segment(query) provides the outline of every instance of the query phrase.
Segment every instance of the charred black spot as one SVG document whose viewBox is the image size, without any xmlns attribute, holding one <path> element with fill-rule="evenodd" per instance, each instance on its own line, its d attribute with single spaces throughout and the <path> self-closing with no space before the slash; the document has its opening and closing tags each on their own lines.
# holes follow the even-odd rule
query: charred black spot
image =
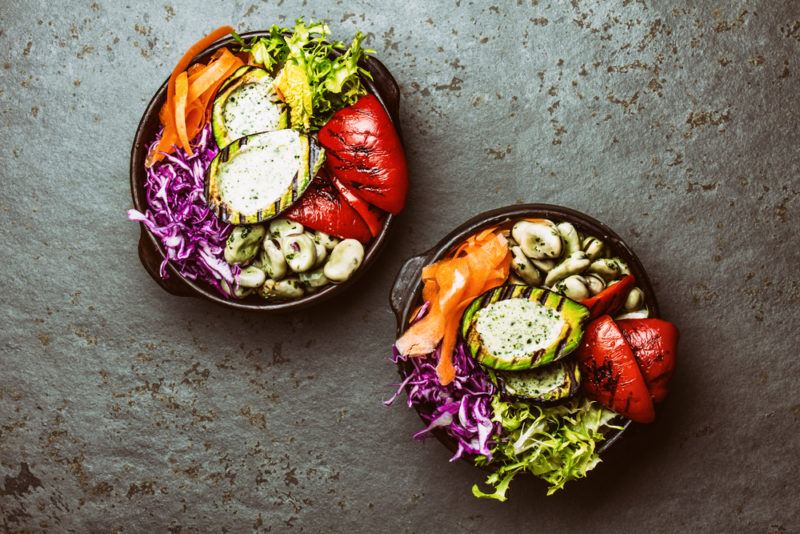
<svg viewBox="0 0 800 534">
<path fill-rule="evenodd" d="M 349 185 L 354 189 L 358 191 L 364 191 L 372 193 L 378 195 L 383 196 L 386 192 L 384 188 L 370 184 L 365 184 L 361 182 L 350 182 Z"/>
<path fill-rule="evenodd" d="M 326 133 L 347 147 L 348 143 L 342 135 L 332 129 L 328 129 Z"/>
<path fill-rule="evenodd" d="M 337 171 L 355 171 L 372 176 L 378 176 L 382 175 L 385 171 L 381 168 L 359 164 L 342 162 L 333 165 L 333 168 Z"/>
<path fill-rule="evenodd" d="M 612 403 L 619 381 L 619 376 L 614 373 L 613 368 L 613 362 L 609 359 L 605 359 L 602 364 L 598 366 L 594 360 L 589 361 L 587 364 L 588 369 L 586 375 L 588 380 L 599 390 L 610 393 Z"/>
<path fill-rule="evenodd" d="M 366 146 L 360 145 L 350 145 L 349 151 L 354 154 L 364 156 L 369 156 L 372 152 L 370 148 Z"/>
</svg>

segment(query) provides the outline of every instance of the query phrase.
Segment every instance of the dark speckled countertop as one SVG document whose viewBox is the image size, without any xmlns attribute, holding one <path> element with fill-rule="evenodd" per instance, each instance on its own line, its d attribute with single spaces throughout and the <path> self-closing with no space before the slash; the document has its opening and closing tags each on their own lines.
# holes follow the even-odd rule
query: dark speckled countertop
<svg viewBox="0 0 800 534">
<path fill-rule="evenodd" d="M 0 530 L 14 532 L 378 531 L 798 532 L 800 528 L 797 482 L 800 476 L 799 244 L 800 200 L 800 3 L 792 1 L 720 2 L 589 1 L 303 2 L 126 2 L 70 0 L 0 3 L 0 159 L 3 296 L 0 311 Z M 170 297 L 151 281 L 136 257 L 137 226 L 124 219 L 130 200 L 127 166 L 132 137 L 145 104 L 187 46 L 212 28 L 227 22 L 248 31 L 302 16 L 328 19 L 336 35 L 347 38 L 359 27 L 402 85 L 402 119 L 413 182 L 409 203 L 383 255 L 355 292 L 307 313 L 277 318 L 231 312 L 200 300 Z M 463 463 L 448 464 L 448 452 L 435 440 L 420 444 L 409 439 L 421 421 L 401 403 L 385 409 L 397 372 L 386 360 L 395 327 L 386 297 L 402 259 L 429 248 L 450 229 L 480 211 L 519 202 L 552 202 L 585 211 L 616 229 L 638 253 L 656 285 L 663 311 L 682 331 L 679 371 L 656 424 L 631 431 L 589 477 L 546 499 L 543 484 L 531 478 L 515 482 L 508 504 L 473 500 L 469 488 L 482 474 Z"/>
</svg>

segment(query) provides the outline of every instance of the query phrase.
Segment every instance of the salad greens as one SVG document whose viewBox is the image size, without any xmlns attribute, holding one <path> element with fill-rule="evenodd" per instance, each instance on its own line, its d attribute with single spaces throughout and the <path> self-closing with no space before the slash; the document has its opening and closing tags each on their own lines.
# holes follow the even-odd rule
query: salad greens
<svg viewBox="0 0 800 534">
<path fill-rule="evenodd" d="M 494 469 L 485 482 L 493 491 L 485 492 L 476 485 L 471 489 L 474 496 L 504 501 L 511 482 L 517 474 L 527 471 L 549 483 L 548 496 L 565 486 L 566 482 L 583 477 L 600 462 L 598 444 L 605 439 L 605 431 L 622 428 L 614 423 L 615 413 L 584 397 L 574 398 L 560 405 L 544 406 L 518 401 L 504 401 L 488 372 L 471 359 L 461 339 L 456 346 L 453 359 L 457 376 L 449 385 L 442 385 L 435 371 L 441 345 L 429 356 L 404 358 L 394 346 L 392 360 L 409 362 L 408 374 L 395 395 L 385 403 L 390 405 L 405 388 L 409 407 L 416 406 L 427 427 L 414 435 L 417 440 L 428 437 L 435 428 L 443 429 L 458 447 L 451 461 L 468 456 L 476 464 Z M 429 311 L 426 304 L 414 320 L 418 320 Z"/>
<path fill-rule="evenodd" d="M 302 18 L 297 20 L 293 29 L 272 25 L 267 36 L 254 38 L 248 43 L 235 33 L 234 37 L 244 52 L 250 52 L 254 61 L 270 71 L 282 66 L 276 85 L 292 111 L 292 127 L 306 131 L 315 131 L 325 124 L 335 112 L 356 102 L 366 91 L 359 76 L 371 79 L 370 72 L 359 66 L 359 61 L 375 51 L 361 47 L 364 36 L 360 31 L 356 33 L 349 47 L 339 41 L 326 41 L 331 32 L 327 24 L 320 22 L 305 22 Z"/>
<path fill-rule="evenodd" d="M 528 471 L 549 483 L 548 496 L 563 488 L 568 481 L 583 477 L 600 462 L 597 444 L 605 439 L 603 431 L 622 428 L 612 423 L 616 414 L 585 398 L 576 398 L 564 404 L 544 407 L 517 401 L 508 403 L 495 394 L 492 401 L 494 416 L 493 420 L 501 425 L 501 436 L 493 450 L 492 465 L 499 463 L 499 467 L 485 480 L 495 490 L 490 493 L 483 492 L 476 484 L 472 487 L 473 496 L 506 501 L 506 493 L 513 478 L 522 471 Z M 476 465 L 487 465 L 490 461 L 485 457 L 477 457 Z"/>
</svg>

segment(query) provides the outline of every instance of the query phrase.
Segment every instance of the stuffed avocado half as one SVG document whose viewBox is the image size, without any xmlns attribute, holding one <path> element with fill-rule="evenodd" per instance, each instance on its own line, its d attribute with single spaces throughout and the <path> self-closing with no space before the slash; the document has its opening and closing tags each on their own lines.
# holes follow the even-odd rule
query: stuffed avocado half
<svg viewBox="0 0 800 534">
<path fill-rule="evenodd" d="M 206 197 L 210 206 L 221 220 L 235 224 L 252 224 L 271 219 L 286 209 L 304 193 L 324 161 L 325 150 L 313 138 L 290 129 L 283 129 L 239 138 L 223 148 L 210 164 L 206 177 Z"/>
<path fill-rule="evenodd" d="M 589 315 L 588 309 L 580 304 L 550 290 L 522 285 L 508 284 L 488 291 L 474 300 L 465 311 L 462 321 L 461 332 L 473 357 L 484 366 L 504 371 L 519 371 L 543 366 L 567 356 L 578 346 L 583 332 L 583 325 Z"/>
<path fill-rule="evenodd" d="M 564 360 L 543 367 L 522 371 L 496 371 L 492 373 L 494 381 L 502 392 L 508 397 L 544 403 L 556 402 L 570 397 L 578 392 L 581 382 L 580 369 L 574 360 Z"/>
<path fill-rule="evenodd" d="M 239 138 L 261 132 L 283 129 L 288 126 L 288 118 L 287 107 L 278 97 L 273 86 L 274 80 L 265 69 L 251 66 L 243 66 L 236 71 L 221 87 L 213 105 L 211 124 L 215 140 L 219 147 L 224 147 Z"/>
</svg>

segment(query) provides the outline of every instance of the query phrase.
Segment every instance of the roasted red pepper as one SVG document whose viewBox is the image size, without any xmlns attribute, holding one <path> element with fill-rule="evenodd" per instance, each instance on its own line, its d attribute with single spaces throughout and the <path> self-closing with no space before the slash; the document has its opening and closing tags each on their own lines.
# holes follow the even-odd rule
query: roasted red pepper
<svg viewBox="0 0 800 534">
<path fill-rule="evenodd" d="M 677 345 L 679 336 L 677 328 L 671 323 L 663 320 L 652 318 L 645 319 L 628 319 L 616 321 L 620 330 L 631 348 L 638 365 L 643 375 L 654 402 L 662 402 L 666 397 L 668 391 L 667 387 L 675 368 L 676 362 Z"/>
<path fill-rule="evenodd" d="M 383 217 L 384 213 L 370 205 L 361 198 L 353 191 L 339 180 L 333 177 L 331 181 L 341 195 L 355 211 L 359 214 L 366 224 L 373 238 L 378 235 L 383 225 Z"/>
<path fill-rule="evenodd" d="M 345 183 L 367 202 L 393 214 L 399 213 L 404 207 L 408 186 L 407 168 L 404 151 L 400 139 L 388 114 L 374 95 L 366 95 L 353 105 L 340 110 L 320 129 L 318 137 L 321 145 L 326 149 L 326 167 L 331 175 Z"/>
<path fill-rule="evenodd" d="M 636 422 L 647 423 L 654 421 L 655 414 L 652 400 L 646 384 L 632 351 L 619 328 L 610 316 L 604 315 L 589 324 L 577 353 L 582 379 L 582 387 L 589 398 L 595 400 L 604 406 Z"/>
<path fill-rule="evenodd" d="M 634 288 L 636 282 L 634 275 L 626 275 L 616 283 L 608 287 L 593 297 L 584 300 L 580 303 L 590 310 L 590 319 L 594 319 L 604 314 L 614 315 L 624 305 L 630 291 Z"/>
<path fill-rule="evenodd" d="M 309 228 L 321 231 L 339 238 L 352 238 L 366 244 L 372 236 L 367 225 L 361 217 L 340 194 L 327 175 L 323 172 L 318 175 L 300 199 L 281 215 L 298 222 Z"/>
</svg>

